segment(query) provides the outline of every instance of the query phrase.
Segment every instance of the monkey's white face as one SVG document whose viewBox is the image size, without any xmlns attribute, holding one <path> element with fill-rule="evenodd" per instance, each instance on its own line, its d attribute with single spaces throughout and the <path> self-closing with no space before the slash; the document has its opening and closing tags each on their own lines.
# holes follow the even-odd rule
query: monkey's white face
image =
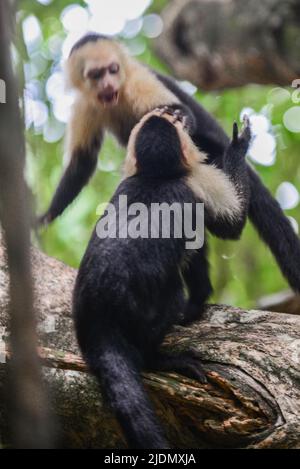
<svg viewBox="0 0 300 469">
<path fill-rule="evenodd" d="M 72 53 L 68 60 L 66 69 L 68 81 L 71 87 L 76 88 L 95 104 L 98 106 L 109 107 L 113 107 L 118 104 L 122 88 L 125 82 L 126 76 L 125 68 L 126 57 L 119 44 L 112 41 L 104 40 L 100 40 L 94 43 L 88 43 Z"/>
<path fill-rule="evenodd" d="M 122 71 L 120 62 L 116 56 L 111 56 L 106 60 L 89 61 L 85 64 L 84 75 L 84 79 L 95 100 L 97 101 L 105 107 L 112 107 L 117 105 L 119 100 L 120 91 L 122 83 Z"/>
</svg>

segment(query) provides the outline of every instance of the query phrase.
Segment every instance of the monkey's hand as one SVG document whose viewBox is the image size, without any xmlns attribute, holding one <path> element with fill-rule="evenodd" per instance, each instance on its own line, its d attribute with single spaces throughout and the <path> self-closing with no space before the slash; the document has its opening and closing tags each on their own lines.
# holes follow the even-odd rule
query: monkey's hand
<svg viewBox="0 0 300 469">
<path fill-rule="evenodd" d="M 233 150 L 238 155 L 244 157 L 248 151 L 249 147 L 252 137 L 250 121 L 248 116 L 244 116 L 243 123 L 243 127 L 241 132 L 239 135 L 239 130 L 237 122 L 234 122 L 233 129 L 233 135 L 229 150 Z"/>
<path fill-rule="evenodd" d="M 153 370 L 159 371 L 174 372 L 181 374 L 187 377 L 198 381 L 203 384 L 207 383 L 207 380 L 204 369 L 202 367 L 199 356 L 193 351 L 187 351 L 189 352 L 184 352 L 177 355 L 171 355 L 160 353 L 156 356 L 152 366 Z"/>
<path fill-rule="evenodd" d="M 180 317 L 179 325 L 186 326 L 187 326 L 196 321 L 200 320 L 203 314 L 204 310 L 204 306 L 203 301 L 199 302 L 198 304 L 190 300 L 189 300 L 183 313 L 181 319 Z"/>
<path fill-rule="evenodd" d="M 173 105 L 169 105 L 161 106 L 155 109 L 155 112 L 161 117 L 169 117 L 169 121 L 175 125 L 176 123 L 180 123 L 187 132 L 190 132 L 194 125 L 194 119 L 190 111 L 183 106 L 179 104 L 175 104 Z"/>
<path fill-rule="evenodd" d="M 41 228 L 46 227 L 52 222 L 52 218 L 50 214 L 48 213 L 46 213 L 42 215 L 37 217 L 34 222 L 34 227 L 38 229 Z"/>
</svg>

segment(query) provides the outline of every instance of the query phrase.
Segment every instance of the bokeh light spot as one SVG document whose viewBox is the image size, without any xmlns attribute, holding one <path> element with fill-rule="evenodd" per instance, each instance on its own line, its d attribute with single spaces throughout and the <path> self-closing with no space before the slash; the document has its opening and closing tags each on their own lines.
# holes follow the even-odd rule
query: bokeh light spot
<svg viewBox="0 0 300 469">
<path fill-rule="evenodd" d="M 298 206 L 300 199 L 299 193 L 297 189 L 292 183 L 288 182 L 283 182 L 278 188 L 276 194 L 276 198 L 280 205 L 283 210 L 286 210 L 293 209 Z"/>
<path fill-rule="evenodd" d="M 300 106 L 293 106 L 284 114 L 283 121 L 285 127 L 291 132 L 296 133 L 300 132 Z"/>
</svg>

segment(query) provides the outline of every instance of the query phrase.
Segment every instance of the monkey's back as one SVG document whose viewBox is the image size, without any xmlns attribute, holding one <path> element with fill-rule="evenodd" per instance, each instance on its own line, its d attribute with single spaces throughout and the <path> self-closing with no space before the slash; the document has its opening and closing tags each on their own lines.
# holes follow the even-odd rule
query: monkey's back
<svg viewBox="0 0 300 469">
<path fill-rule="evenodd" d="M 87 324 L 92 328 L 102 328 L 107 324 L 114 325 L 133 340 L 145 341 L 151 332 L 151 341 L 155 338 L 159 341 L 171 325 L 175 323 L 184 302 L 183 287 L 180 269 L 187 253 L 184 236 L 178 239 L 174 235 L 174 230 L 171 226 L 170 238 L 164 239 L 160 230 L 158 238 L 154 239 L 150 237 L 134 239 L 132 237 L 100 238 L 95 229 L 79 270 L 74 295 L 74 313 L 80 340 L 81 335 L 85 335 Z M 135 203 L 143 204 L 150 212 L 151 204 L 179 204 L 183 207 L 184 203 L 195 204 L 196 200 L 183 179 L 163 180 L 146 179 L 139 176 L 134 176 L 122 182 L 111 201 L 119 216 L 119 196 L 127 196 L 128 207 Z M 126 222 L 130 223 L 134 217 L 129 215 Z M 149 217 L 148 231 L 150 236 L 151 230 Z M 135 337 L 138 329 L 139 337 Z"/>
</svg>

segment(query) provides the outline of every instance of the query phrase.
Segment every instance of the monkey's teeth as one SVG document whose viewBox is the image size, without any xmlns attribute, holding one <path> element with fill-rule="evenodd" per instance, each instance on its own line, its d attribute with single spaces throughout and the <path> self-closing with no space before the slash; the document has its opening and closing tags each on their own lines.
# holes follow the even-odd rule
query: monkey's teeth
<svg viewBox="0 0 300 469">
<path fill-rule="evenodd" d="M 119 92 L 116 92 L 109 96 L 99 96 L 99 99 L 102 103 L 104 107 L 108 107 L 110 106 L 117 105 L 119 100 Z"/>
</svg>

